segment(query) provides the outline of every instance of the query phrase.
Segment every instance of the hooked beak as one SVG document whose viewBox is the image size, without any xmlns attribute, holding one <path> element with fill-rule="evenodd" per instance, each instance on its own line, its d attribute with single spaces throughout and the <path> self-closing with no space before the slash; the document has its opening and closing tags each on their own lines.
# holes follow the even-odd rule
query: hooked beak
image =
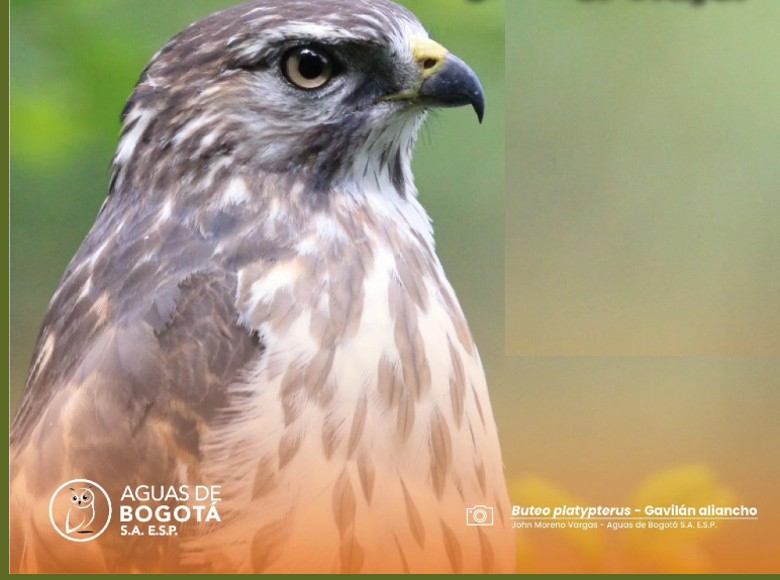
<svg viewBox="0 0 780 580">
<path fill-rule="evenodd" d="M 381 101 L 413 101 L 428 107 L 456 107 L 470 104 L 474 109 L 481 124 L 483 119 L 485 103 L 484 91 L 478 78 L 471 68 L 460 59 L 450 53 L 441 45 L 427 38 L 418 37 L 412 40 L 412 50 L 419 73 L 417 81 L 413 87 L 402 92 L 381 97 Z"/>
<path fill-rule="evenodd" d="M 427 38 L 419 38 L 414 40 L 412 51 L 421 70 L 423 79 L 418 92 L 418 99 L 426 105 L 442 107 L 456 107 L 471 104 L 481 124 L 483 118 L 485 103 L 484 91 L 478 78 L 471 68 L 459 58 L 451 54 L 443 47 L 437 43 Z"/>
</svg>

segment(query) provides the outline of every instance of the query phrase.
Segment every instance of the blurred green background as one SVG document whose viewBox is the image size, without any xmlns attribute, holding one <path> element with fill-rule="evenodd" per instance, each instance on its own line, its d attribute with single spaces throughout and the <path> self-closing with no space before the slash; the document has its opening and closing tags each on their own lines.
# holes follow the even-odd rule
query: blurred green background
<svg viewBox="0 0 780 580">
<path fill-rule="evenodd" d="M 107 190 L 109 164 L 116 146 L 121 110 L 147 61 L 168 39 L 192 22 L 236 2 L 232 0 L 11 0 L 11 122 L 11 410 L 16 411 L 38 330 L 48 303 L 67 264 L 91 226 Z M 503 87 L 504 7 L 501 0 L 478 3 L 465 0 L 410 0 L 404 3 L 414 11 L 436 39 L 471 65 L 483 81 L 488 99 L 484 125 L 479 126 L 471 110 L 455 109 L 434 113 L 421 136 L 415 159 L 415 171 L 422 200 L 434 220 L 441 257 L 475 327 L 475 334 L 500 352 L 503 346 L 502 310 L 494 308 L 502 302 L 503 290 L 502 216 L 504 123 Z"/>
<path fill-rule="evenodd" d="M 780 355 L 780 3 L 775 0 L 713 1 L 696 6 L 687 1 L 601 0 L 554 2 L 542 0 L 524 0 L 507 4 L 507 37 L 508 93 L 518 106 L 508 108 L 507 155 L 514 161 L 508 165 L 507 246 L 507 352 L 516 355 Z"/>
<path fill-rule="evenodd" d="M 639 500 L 700 505 L 726 498 L 760 507 L 759 522 L 726 522 L 711 534 L 590 535 L 588 540 L 526 533 L 519 569 L 544 572 L 723 572 L 780 570 L 776 540 L 780 535 L 780 357 L 712 355 L 778 355 L 780 349 L 780 1 L 764 0 L 690 2 L 679 0 L 510 0 L 506 6 L 506 352 L 510 356 L 489 366 L 496 374 L 491 382 L 514 501 L 528 504 L 554 497 L 605 505 Z"/>
</svg>

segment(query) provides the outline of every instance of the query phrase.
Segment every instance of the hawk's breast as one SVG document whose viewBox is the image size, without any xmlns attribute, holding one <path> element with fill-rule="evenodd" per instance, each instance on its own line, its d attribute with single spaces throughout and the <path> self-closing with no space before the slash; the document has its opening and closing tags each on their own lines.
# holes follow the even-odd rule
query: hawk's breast
<svg viewBox="0 0 780 580">
<path fill-rule="evenodd" d="M 255 261 L 239 271 L 237 303 L 243 324 L 259 334 L 265 349 L 254 365 L 230 388 L 231 406 L 204 442 L 205 477 L 224 488 L 229 526 L 209 540 L 247 571 L 306 570 L 330 554 L 340 554 L 331 571 L 385 570 L 476 571 L 507 565 L 496 547 L 507 544 L 502 525 L 490 531 L 465 527 L 465 508 L 475 504 L 495 505 L 497 512 L 505 511 L 507 501 L 497 437 L 480 360 L 457 301 L 434 252 L 428 219 L 415 200 L 390 200 L 378 194 L 366 204 L 346 195 L 333 199 L 327 211 L 313 216 L 297 234 L 294 252 L 285 259 Z M 394 538 L 393 556 L 387 555 L 389 538 Z M 242 554 L 241 544 L 252 554 L 249 563 Z"/>
</svg>

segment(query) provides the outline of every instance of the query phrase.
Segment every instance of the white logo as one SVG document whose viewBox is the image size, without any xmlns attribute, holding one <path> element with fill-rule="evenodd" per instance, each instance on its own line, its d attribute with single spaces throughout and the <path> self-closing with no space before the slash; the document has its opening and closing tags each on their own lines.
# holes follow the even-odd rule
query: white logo
<svg viewBox="0 0 780 580">
<path fill-rule="evenodd" d="M 75 542 L 86 542 L 94 540 L 105 532 L 109 525 L 112 513 L 111 501 L 106 491 L 98 484 L 90 480 L 82 479 L 75 479 L 64 483 L 58 487 L 51 498 L 49 506 L 49 515 L 52 526 L 65 539 Z"/>
<path fill-rule="evenodd" d="M 482 505 L 474 505 L 476 506 L 466 508 L 466 526 L 494 526 L 494 512 L 493 507 Z"/>
</svg>

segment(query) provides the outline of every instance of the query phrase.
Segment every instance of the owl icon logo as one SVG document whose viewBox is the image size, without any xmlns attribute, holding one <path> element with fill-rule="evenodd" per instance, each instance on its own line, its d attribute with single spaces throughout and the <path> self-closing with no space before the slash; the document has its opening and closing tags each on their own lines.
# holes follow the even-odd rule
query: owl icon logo
<svg viewBox="0 0 780 580">
<path fill-rule="evenodd" d="M 84 479 L 73 479 L 59 486 L 52 496 L 49 507 L 49 516 L 53 527 L 63 538 L 75 542 L 85 542 L 94 540 L 105 532 L 109 525 L 112 513 L 111 501 L 106 491 L 100 485 L 93 481 Z"/>
<path fill-rule="evenodd" d="M 73 493 L 71 500 L 73 504 L 68 511 L 66 522 L 66 533 L 91 534 L 95 531 L 89 529 L 95 518 L 94 494 L 90 486 L 85 488 L 69 488 Z"/>
</svg>

